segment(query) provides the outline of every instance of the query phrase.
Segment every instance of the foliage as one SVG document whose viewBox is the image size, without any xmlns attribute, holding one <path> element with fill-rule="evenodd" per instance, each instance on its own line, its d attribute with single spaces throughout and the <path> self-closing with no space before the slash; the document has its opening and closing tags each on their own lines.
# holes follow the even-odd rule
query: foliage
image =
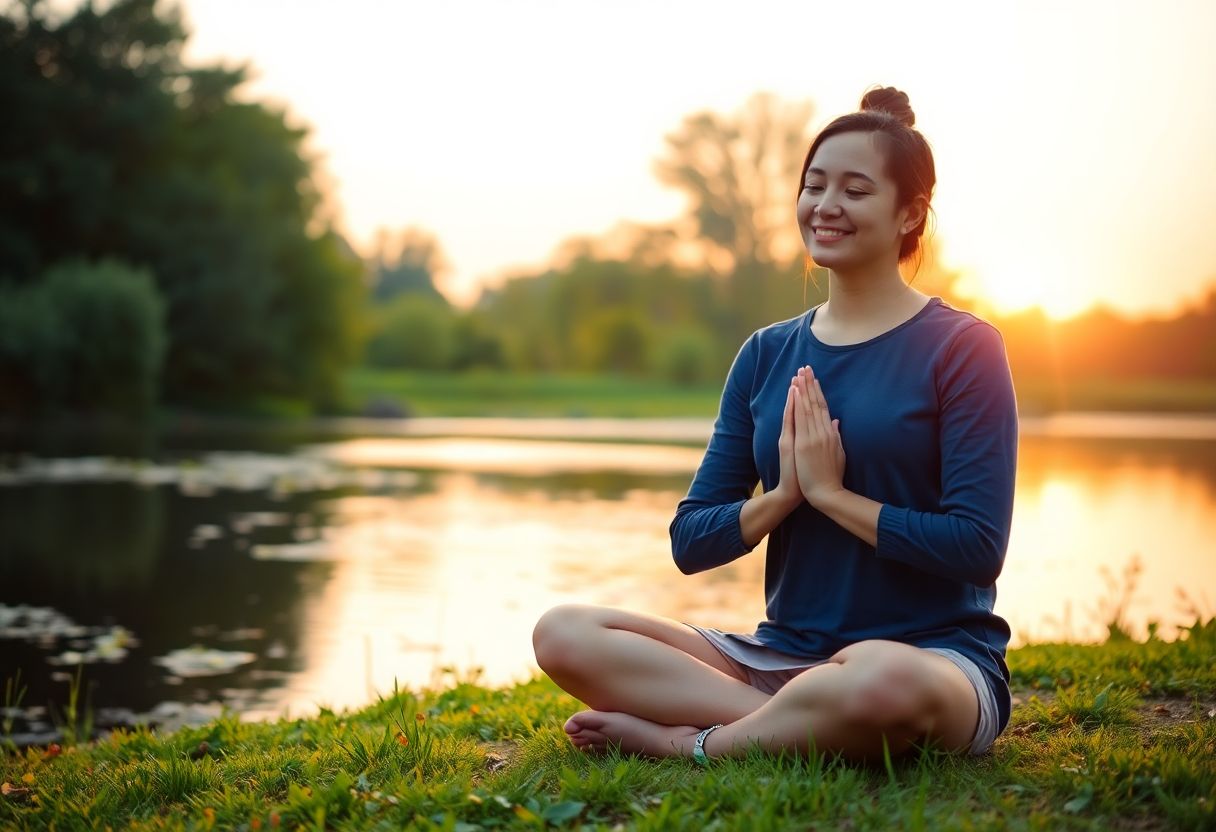
<svg viewBox="0 0 1216 832">
<path fill-rule="evenodd" d="M 367 345 L 366 361 L 369 366 L 380 368 L 435 370 L 449 368 L 453 363 L 456 347 L 456 319 L 450 307 L 444 301 L 420 294 L 411 293 L 400 295 L 384 307 L 374 310 L 374 332 Z"/>
<path fill-rule="evenodd" d="M 7 125 L 0 133 L 0 281 L 18 285 L 41 281 L 49 266 L 65 259 L 116 257 L 152 274 L 166 307 L 167 350 L 162 394 L 169 403 L 224 405 L 261 395 L 299 397 L 321 407 L 335 400 L 342 370 L 358 357 L 363 267 L 328 230 L 316 227 L 321 199 L 312 179 L 312 161 L 301 151 L 307 131 L 289 126 L 283 112 L 235 99 L 246 68 L 186 67 L 180 58 L 186 38 L 178 9 L 160 10 L 155 0 L 118 0 L 103 9 L 85 3 L 69 15 L 53 15 L 44 4 L 30 1 L 0 17 L 0 107 Z"/>
<path fill-rule="evenodd" d="M 163 303 L 149 275 L 111 259 L 93 265 L 80 261 L 66 262 L 49 270 L 40 281 L 22 286 L 0 286 L 0 404 L 6 411 L 28 413 L 55 409 L 83 413 L 112 411 L 145 412 L 155 400 L 165 347 Z"/>
<path fill-rule="evenodd" d="M 383 304 L 403 294 L 420 294 L 441 302 L 443 298 L 436 287 L 436 281 L 450 270 L 437 237 L 421 228 L 409 227 L 394 235 L 382 229 L 377 235 L 370 271 L 372 288 L 371 299 L 375 304 Z"/>
<path fill-rule="evenodd" d="M 803 248 L 793 218 L 801 164 L 808 147 L 807 126 L 814 109 L 809 102 L 782 102 L 770 93 L 759 93 L 751 97 L 739 112 L 725 115 L 708 110 L 688 115 L 677 129 L 666 136 L 664 154 L 655 161 L 655 172 L 660 182 L 683 191 L 688 197 L 688 220 L 706 249 L 706 263 L 726 262 L 729 269 L 784 263 L 798 257 Z"/>
<path fill-rule="evenodd" d="M 712 336 L 703 328 L 687 325 L 664 332 L 654 355 L 655 368 L 659 377 L 680 386 L 693 386 L 712 382 L 714 372 L 717 368 L 713 359 L 715 350 Z"/>
</svg>

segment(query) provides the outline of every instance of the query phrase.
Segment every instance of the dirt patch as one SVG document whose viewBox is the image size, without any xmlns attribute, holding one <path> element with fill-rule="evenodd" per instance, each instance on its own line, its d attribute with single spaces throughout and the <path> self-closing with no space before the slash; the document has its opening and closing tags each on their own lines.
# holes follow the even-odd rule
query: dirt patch
<svg viewBox="0 0 1216 832">
<path fill-rule="evenodd" d="M 1175 698 L 1146 698 L 1134 709 L 1140 717 L 1140 727 L 1151 731 L 1186 723 L 1195 723 L 1216 718 L 1216 700 L 1206 701 Z"/>
<path fill-rule="evenodd" d="M 518 752 L 518 744 L 507 741 L 491 741 L 478 744 L 485 754 L 485 769 L 487 773 L 494 773 L 512 763 Z"/>
<path fill-rule="evenodd" d="M 1132 729 L 1145 734 L 1151 734 L 1160 730 L 1188 723 L 1195 723 L 1210 719 L 1216 719 L 1216 700 L 1206 700 L 1177 697 L 1145 697 L 1133 709 L 1137 719 Z M 1055 703 L 1056 695 L 1054 691 L 1026 689 L 1012 692 L 1013 715 L 1029 701 L 1032 696 L 1048 707 Z M 1042 726 L 1036 721 L 1011 726 L 1007 732 L 1014 736 L 1023 736 L 1040 730 Z"/>
</svg>

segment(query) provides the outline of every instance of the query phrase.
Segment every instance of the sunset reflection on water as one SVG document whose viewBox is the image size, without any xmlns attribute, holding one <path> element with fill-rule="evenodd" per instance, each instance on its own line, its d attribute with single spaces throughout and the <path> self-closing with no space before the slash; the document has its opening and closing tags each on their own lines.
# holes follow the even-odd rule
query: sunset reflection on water
<svg viewBox="0 0 1216 832">
<path fill-rule="evenodd" d="M 297 714 L 319 703 L 357 706 L 398 683 L 413 687 L 442 684 L 445 665 L 462 674 L 483 667 L 482 682 L 503 684 L 535 674 L 530 632 L 539 615 L 554 604 L 574 602 L 620 606 L 730 630 L 752 631 L 763 615 L 763 544 L 729 566 L 687 577 L 672 563 L 667 527 L 703 450 L 676 446 L 463 438 L 435 440 L 389 438 L 330 443 L 306 450 L 351 465 L 423 470 L 426 484 L 418 493 L 339 496 L 328 504 L 323 558 L 331 562 L 328 577 L 304 589 L 300 671 L 288 680 L 280 704 Z M 1216 577 L 1216 464 L 1211 443 L 1022 437 L 1013 531 L 995 609 L 1015 631 L 1011 647 L 1034 640 L 1102 640 L 1117 581 L 1135 557 L 1143 569 L 1123 617 L 1133 634 L 1143 639 L 1148 620 L 1158 620 L 1165 639 L 1194 619 L 1178 606 L 1180 588 L 1210 616 Z"/>
</svg>

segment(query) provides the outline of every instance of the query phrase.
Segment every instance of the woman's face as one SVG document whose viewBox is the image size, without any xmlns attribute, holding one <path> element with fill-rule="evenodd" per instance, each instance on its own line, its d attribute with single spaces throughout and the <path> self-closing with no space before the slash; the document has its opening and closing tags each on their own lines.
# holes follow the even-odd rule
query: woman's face
<svg viewBox="0 0 1216 832">
<path fill-rule="evenodd" d="M 919 220 L 910 216 L 910 207 L 896 212 L 896 185 L 882 174 L 884 160 L 870 133 L 850 132 L 831 136 L 821 143 L 810 163 L 797 203 L 797 218 L 806 249 L 817 265 L 830 268 L 855 267 L 891 257 L 897 259 L 904 228 L 913 229 Z M 844 233 L 830 231 L 837 228 Z"/>
</svg>

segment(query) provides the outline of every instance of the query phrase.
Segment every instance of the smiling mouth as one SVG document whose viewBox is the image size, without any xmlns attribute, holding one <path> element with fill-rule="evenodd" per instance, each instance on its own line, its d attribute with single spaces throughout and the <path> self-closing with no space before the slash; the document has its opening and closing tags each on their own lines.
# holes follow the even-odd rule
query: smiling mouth
<svg viewBox="0 0 1216 832">
<path fill-rule="evenodd" d="M 818 228 L 814 230 L 814 238 L 818 240 L 828 241 L 841 239 L 845 237 L 850 236 L 853 232 L 844 232 Z"/>
</svg>

